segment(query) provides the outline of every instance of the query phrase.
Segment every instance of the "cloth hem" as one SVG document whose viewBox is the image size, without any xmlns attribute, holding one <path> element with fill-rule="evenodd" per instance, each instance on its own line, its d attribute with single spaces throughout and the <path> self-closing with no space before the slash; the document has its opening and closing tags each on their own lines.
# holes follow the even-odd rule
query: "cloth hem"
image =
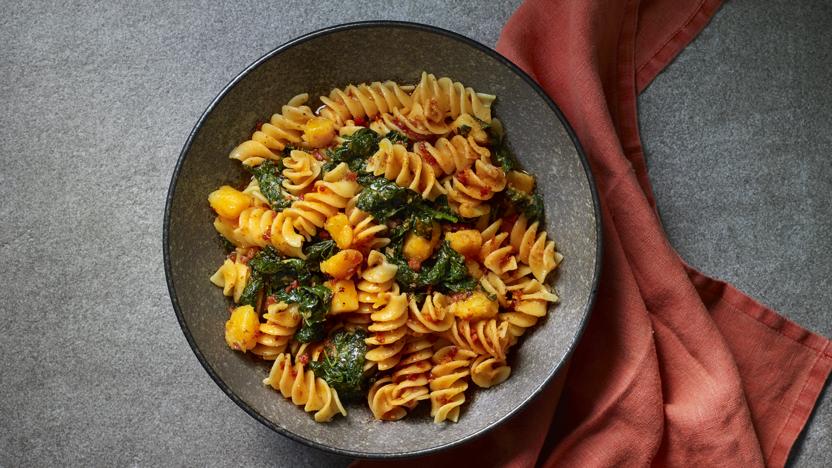
<svg viewBox="0 0 832 468">
<path fill-rule="evenodd" d="M 685 267 L 692 282 L 700 293 L 727 305 L 736 312 L 744 314 L 779 334 L 810 350 L 817 355 L 803 384 L 802 388 L 766 457 L 767 463 L 771 466 L 784 466 L 797 438 L 803 430 L 816 405 L 817 401 L 832 370 L 832 341 L 822 336 L 809 331 L 754 300 L 726 282 L 709 277 L 685 264 Z"/>
<path fill-rule="evenodd" d="M 644 63 L 639 66 L 636 72 L 636 83 L 637 91 L 639 95 L 655 78 L 698 34 L 707 24 L 722 4 L 722 0 L 703 0 L 701 5 L 681 29 L 675 33 Z"/>
</svg>

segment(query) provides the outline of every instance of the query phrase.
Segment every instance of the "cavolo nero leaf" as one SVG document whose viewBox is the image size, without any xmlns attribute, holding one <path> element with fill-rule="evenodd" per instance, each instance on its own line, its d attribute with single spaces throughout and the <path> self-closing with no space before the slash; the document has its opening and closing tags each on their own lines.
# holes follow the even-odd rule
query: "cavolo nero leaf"
<svg viewBox="0 0 832 468">
<path fill-rule="evenodd" d="M 309 270 L 315 273 L 320 273 L 320 263 L 323 261 L 328 259 L 340 250 L 333 240 L 321 240 L 321 241 L 313 243 L 307 245 L 304 252 L 307 257 L 305 263 Z"/>
<path fill-rule="evenodd" d="M 383 136 L 394 144 L 399 144 L 407 146 L 410 146 L 411 141 L 407 136 L 395 130 L 392 130 Z"/>
<path fill-rule="evenodd" d="M 543 220 L 544 213 L 542 197 L 538 193 L 528 194 L 509 188 L 505 190 L 505 196 L 517 212 L 524 214 L 530 222 L 539 221 Z"/>
<path fill-rule="evenodd" d="M 371 214 L 380 222 L 385 222 L 390 218 L 402 211 L 406 209 L 408 205 L 420 198 L 419 194 L 406 188 L 398 186 L 394 182 L 381 177 L 362 177 L 360 181 L 365 187 L 359 195 L 356 205 L 358 208 Z"/>
<path fill-rule="evenodd" d="M 282 168 L 276 165 L 271 161 L 268 160 L 255 167 L 247 167 L 257 181 L 261 192 L 275 211 L 283 210 L 291 205 L 291 200 L 283 193 L 282 182 L 283 178 L 280 172 Z"/>
<path fill-rule="evenodd" d="M 276 293 L 276 299 L 284 302 L 297 304 L 302 320 L 301 326 L 293 337 L 298 341 L 304 343 L 321 340 L 325 335 L 326 314 L 329 310 L 332 297 L 331 291 L 325 286 L 320 284 L 315 286 L 304 285 L 288 290 L 281 290 Z"/>
<path fill-rule="evenodd" d="M 330 170 L 340 163 L 345 162 L 349 165 L 350 169 L 355 172 L 363 172 L 366 160 L 378 150 L 378 145 L 379 139 L 377 134 L 372 130 L 365 128 L 361 128 L 351 135 L 343 137 L 344 141 L 341 145 L 334 150 L 327 153 L 330 159 L 323 169 L 326 171 Z"/>
<path fill-rule="evenodd" d="M 344 329 L 339 330 L 330 337 L 324 351 L 322 359 L 308 364 L 316 376 L 323 379 L 338 392 L 343 399 L 360 395 L 364 382 L 364 364 L 367 347 L 364 341 L 368 333 L 360 328 L 353 331 L 348 331 Z"/>
<path fill-rule="evenodd" d="M 396 280 L 405 292 L 415 292 L 431 286 L 443 292 L 452 293 L 473 290 L 476 286 L 476 281 L 468 273 L 463 257 L 451 248 L 447 241 L 443 241 L 437 251 L 429 261 L 418 273 L 409 267 L 407 261 L 399 255 L 388 255 L 388 260 L 397 265 Z"/>
<path fill-rule="evenodd" d="M 263 276 L 256 271 L 253 271 L 241 294 L 239 301 L 239 305 L 249 305 L 253 307 L 257 307 L 257 301 L 260 291 L 264 288 L 265 280 Z"/>
</svg>

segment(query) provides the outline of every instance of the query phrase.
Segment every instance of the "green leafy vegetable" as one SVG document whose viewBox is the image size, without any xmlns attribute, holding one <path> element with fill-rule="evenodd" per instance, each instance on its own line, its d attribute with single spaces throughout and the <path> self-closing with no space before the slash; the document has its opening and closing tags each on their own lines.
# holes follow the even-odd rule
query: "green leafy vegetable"
<svg viewBox="0 0 832 468">
<path fill-rule="evenodd" d="M 323 379 L 338 392 L 339 396 L 343 398 L 359 396 L 364 385 L 364 364 L 367 347 L 364 340 L 368 334 L 361 328 L 351 331 L 341 329 L 334 333 L 325 347 L 322 360 L 310 363 L 309 366 L 318 377 Z"/>
<path fill-rule="evenodd" d="M 271 161 L 267 160 L 256 167 L 246 167 L 253 175 L 257 181 L 261 192 L 275 211 L 283 210 L 291 205 L 291 201 L 283 191 L 282 184 L 283 178 L 280 172 L 282 169 L 282 162 L 277 166 Z"/>
<path fill-rule="evenodd" d="M 457 132 L 461 135 L 465 137 L 467 137 L 470 132 L 472 129 L 470 126 L 466 125 L 460 125 L 457 130 Z"/>
<path fill-rule="evenodd" d="M 359 182 L 366 186 L 359 195 L 356 205 L 358 208 L 371 214 L 380 222 L 385 222 L 398 213 L 407 208 L 407 206 L 415 201 L 420 199 L 420 195 L 413 191 L 399 186 L 394 182 L 381 177 L 371 177 L 363 176 Z"/>
<path fill-rule="evenodd" d="M 514 169 L 518 166 L 518 162 L 512 152 L 506 146 L 502 144 L 494 148 L 492 158 L 495 163 L 499 164 L 506 173 Z"/>
<path fill-rule="evenodd" d="M 451 248 L 447 241 L 443 241 L 437 251 L 432 258 L 432 263 L 424 266 L 418 273 L 411 269 L 406 261 L 399 255 L 388 255 L 388 260 L 397 265 L 396 280 L 405 292 L 414 292 L 429 287 L 434 287 L 442 292 L 453 293 L 473 290 L 476 286 L 476 280 L 469 275 L 463 257 Z"/>
<path fill-rule="evenodd" d="M 361 128 L 349 136 L 344 137 L 344 143 L 333 151 L 328 151 L 328 155 L 330 160 L 324 167 L 325 170 L 330 170 L 340 163 L 345 162 L 349 165 L 350 169 L 355 172 L 363 172 L 366 160 L 378 150 L 378 145 L 379 139 L 377 134 L 372 130 L 365 128 Z"/>
<path fill-rule="evenodd" d="M 250 305 L 253 307 L 257 307 L 257 302 L 260 291 L 263 290 L 265 283 L 264 277 L 255 270 L 252 273 L 240 297 L 239 304 L 242 305 Z"/>
<path fill-rule="evenodd" d="M 513 207 L 517 212 L 525 215 L 530 222 L 539 221 L 543 220 L 544 213 L 542 197 L 537 192 L 530 195 L 507 187 L 505 194 L 506 200 L 510 202 Z"/>
<path fill-rule="evenodd" d="M 316 273 L 320 273 L 320 263 L 332 256 L 340 250 L 333 240 L 321 240 L 321 241 L 307 244 L 304 252 L 307 257 L 305 264 L 309 270 Z"/>
<path fill-rule="evenodd" d="M 332 297 L 331 291 L 325 286 L 320 284 L 311 286 L 304 285 L 288 290 L 278 291 L 275 295 L 277 300 L 287 303 L 297 303 L 302 320 L 302 324 L 294 336 L 297 341 L 304 343 L 321 340 L 325 334 L 325 328 L 326 314 L 329 310 Z"/>
<path fill-rule="evenodd" d="M 384 135 L 384 137 L 393 143 L 408 146 L 410 145 L 410 139 L 405 135 L 395 130 L 391 130 L 391 131 Z"/>
<path fill-rule="evenodd" d="M 302 282 L 307 281 L 311 278 L 311 274 L 303 260 L 295 258 L 284 257 L 271 246 L 269 245 L 255 255 L 249 262 L 249 266 L 256 272 L 263 275 L 269 275 L 270 280 L 269 287 L 270 291 L 277 289 L 284 288 L 289 284 L 296 280 Z"/>
<path fill-rule="evenodd" d="M 505 142 L 502 124 L 495 118 L 490 126 L 486 124 L 483 128 L 486 132 L 488 136 L 488 141 L 492 148 L 492 160 L 497 164 L 501 166 L 506 173 L 518 167 L 518 163 L 514 154 L 510 151 Z"/>
</svg>

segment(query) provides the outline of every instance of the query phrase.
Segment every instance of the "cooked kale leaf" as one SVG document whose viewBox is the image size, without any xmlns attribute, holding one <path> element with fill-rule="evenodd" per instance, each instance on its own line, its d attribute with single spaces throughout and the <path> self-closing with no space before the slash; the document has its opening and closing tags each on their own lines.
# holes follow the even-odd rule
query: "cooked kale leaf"
<svg viewBox="0 0 832 468">
<path fill-rule="evenodd" d="M 367 347 L 365 343 L 366 331 L 360 328 L 353 331 L 348 331 L 344 329 L 339 330 L 332 335 L 324 349 L 323 359 L 308 364 L 316 376 L 323 379 L 338 392 L 339 396 L 343 398 L 359 396 L 364 385 L 364 364 Z"/>
<path fill-rule="evenodd" d="M 332 292 L 325 286 L 320 284 L 311 286 L 303 285 L 287 290 L 278 291 L 275 295 L 277 300 L 287 303 L 297 303 L 302 320 L 302 325 L 293 337 L 302 344 L 323 339 L 325 331 L 326 314 L 329 310 L 332 297 Z"/>
<path fill-rule="evenodd" d="M 365 128 L 361 128 L 351 135 L 343 137 L 344 143 L 333 151 L 327 151 L 330 161 L 325 165 L 324 170 L 330 170 L 340 163 L 345 162 L 349 165 L 350 169 L 355 172 L 363 172 L 366 160 L 378 150 L 378 145 L 379 139 L 377 134 L 372 130 Z"/>
<path fill-rule="evenodd" d="M 468 273 L 463 257 L 451 248 L 447 241 L 443 241 L 437 251 L 428 262 L 418 273 L 410 268 L 406 260 L 399 255 L 393 254 L 388 256 L 388 260 L 397 265 L 396 280 L 405 292 L 417 292 L 421 289 L 432 287 L 446 293 L 453 293 L 472 290 L 476 287 L 476 281 Z"/>
<path fill-rule="evenodd" d="M 539 221 L 543 220 L 544 213 L 542 197 L 537 192 L 530 195 L 507 187 L 505 194 L 506 200 L 510 202 L 513 207 L 517 212 L 525 215 L 530 222 Z"/>
<path fill-rule="evenodd" d="M 410 146 L 410 139 L 405 135 L 395 130 L 392 130 L 383 136 L 390 141 L 395 144 L 399 144 L 407 146 Z"/>
<path fill-rule="evenodd" d="M 262 275 L 268 275 L 270 290 L 283 288 L 294 281 L 305 282 L 309 280 L 312 276 L 306 264 L 303 260 L 295 258 L 284 257 L 271 246 L 269 245 L 256 254 L 249 262 L 249 266 L 253 269 L 253 271 Z"/>
<path fill-rule="evenodd" d="M 489 143 L 492 148 L 492 160 L 496 163 L 501 166 L 503 170 L 507 173 L 511 170 L 516 169 L 519 165 L 517 159 L 507 146 L 504 137 L 503 129 L 501 124 L 497 124 L 483 127 L 488 136 Z"/>
<path fill-rule="evenodd" d="M 408 205 L 420 199 L 420 195 L 413 191 L 403 187 L 398 186 L 395 182 L 387 180 L 383 177 L 362 176 L 359 182 L 366 186 L 359 195 L 356 205 L 358 208 L 371 214 L 380 222 L 385 222 L 390 218 L 402 211 L 406 209 Z"/>
<path fill-rule="evenodd" d="M 282 161 L 277 166 L 271 161 L 268 160 L 255 167 L 246 167 L 256 179 L 260 188 L 260 191 L 275 211 L 279 211 L 289 207 L 291 205 L 291 201 L 283 191 L 282 184 L 283 178 L 281 173 L 282 169 Z"/>
<path fill-rule="evenodd" d="M 320 263 L 323 261 L 328 259 L 340 250 L 333 240 L 322 240 L 314 243 L 307 243 L 305 250 L 306 259 L 305 264 L 310 271 L 314 273 L 320 273 Z"/>
<path fill-rule="evenodd" d="M 263 276 L 255 270 L 251 274 L 247 283 L 241 294 L 239 302 L 240 305 L 249 305 L 253 307 L 257 307 L 257 302 L 260 291 L 263 290 L 265 284 L 265 280 Z"/>
<path fill-rule="evenodd" d="M 504 145 L 502 144 L 494 148 L 492 159 L 507 173 L 518 166 L 518 162 L 512 152 Z"/>
</svg>

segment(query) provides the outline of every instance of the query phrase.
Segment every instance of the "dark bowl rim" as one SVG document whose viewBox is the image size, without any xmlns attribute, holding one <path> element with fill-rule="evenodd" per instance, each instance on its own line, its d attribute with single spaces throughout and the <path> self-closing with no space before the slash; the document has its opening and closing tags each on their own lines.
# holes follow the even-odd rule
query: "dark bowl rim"
<svg viewBox="0 0 832 468">
<path fill-rule="evenodd" d="M 177 319 L 190 347 L 205 370 L 226 395 L 248 414 L 267 427 L 282 435 L 311 447 L 339 455 L 361 458 L 380 459 L 409 458 L 437 453 L 476 439 L 503 423 L 516 414 L 538 395 L 569 359 L 585 329 L 596 298 L 603 257 L 602 224 L 598 194 L 589 162 L 573 129 L 559 108 L 538 84 L 525 72 L 497 51 L 477 41 L 455 32 L 434 26 L 420 23 L 386 20 L 371 20 L 346 23 L 330 26 L 302 35 L 283 44 L 263 55 L 234 77 L 212 100 L 193 127 L 178 157 L 167 193 L 163 222 L 163 236 L 162 243 L 165 275 L 169 294 Z M 542 97 L 564 126 L 576 149 L 587 179 L 592 197 L 595 220 L 596 254 L 591 289 L 578 330 L 561 361 L 540 383 L 523 402 L 494 423 L 460 439 L 426 449 L 398 452 L 363 452 L 331 447 L 296 434 L 275 424 L 245 402 L 220 378 L 197 345 L 184 319 L 172 280 L 169 236 L 171 206 L 182 166 L 196 133 L 221 99 L 249 73 L 274 56 L 296 45 L 319 37 L 347 30 L 360 28 L 397 28 L 421 30 L 445 36 L 473 47 L 489 55 L 518 75 Z"/>
</svg>

